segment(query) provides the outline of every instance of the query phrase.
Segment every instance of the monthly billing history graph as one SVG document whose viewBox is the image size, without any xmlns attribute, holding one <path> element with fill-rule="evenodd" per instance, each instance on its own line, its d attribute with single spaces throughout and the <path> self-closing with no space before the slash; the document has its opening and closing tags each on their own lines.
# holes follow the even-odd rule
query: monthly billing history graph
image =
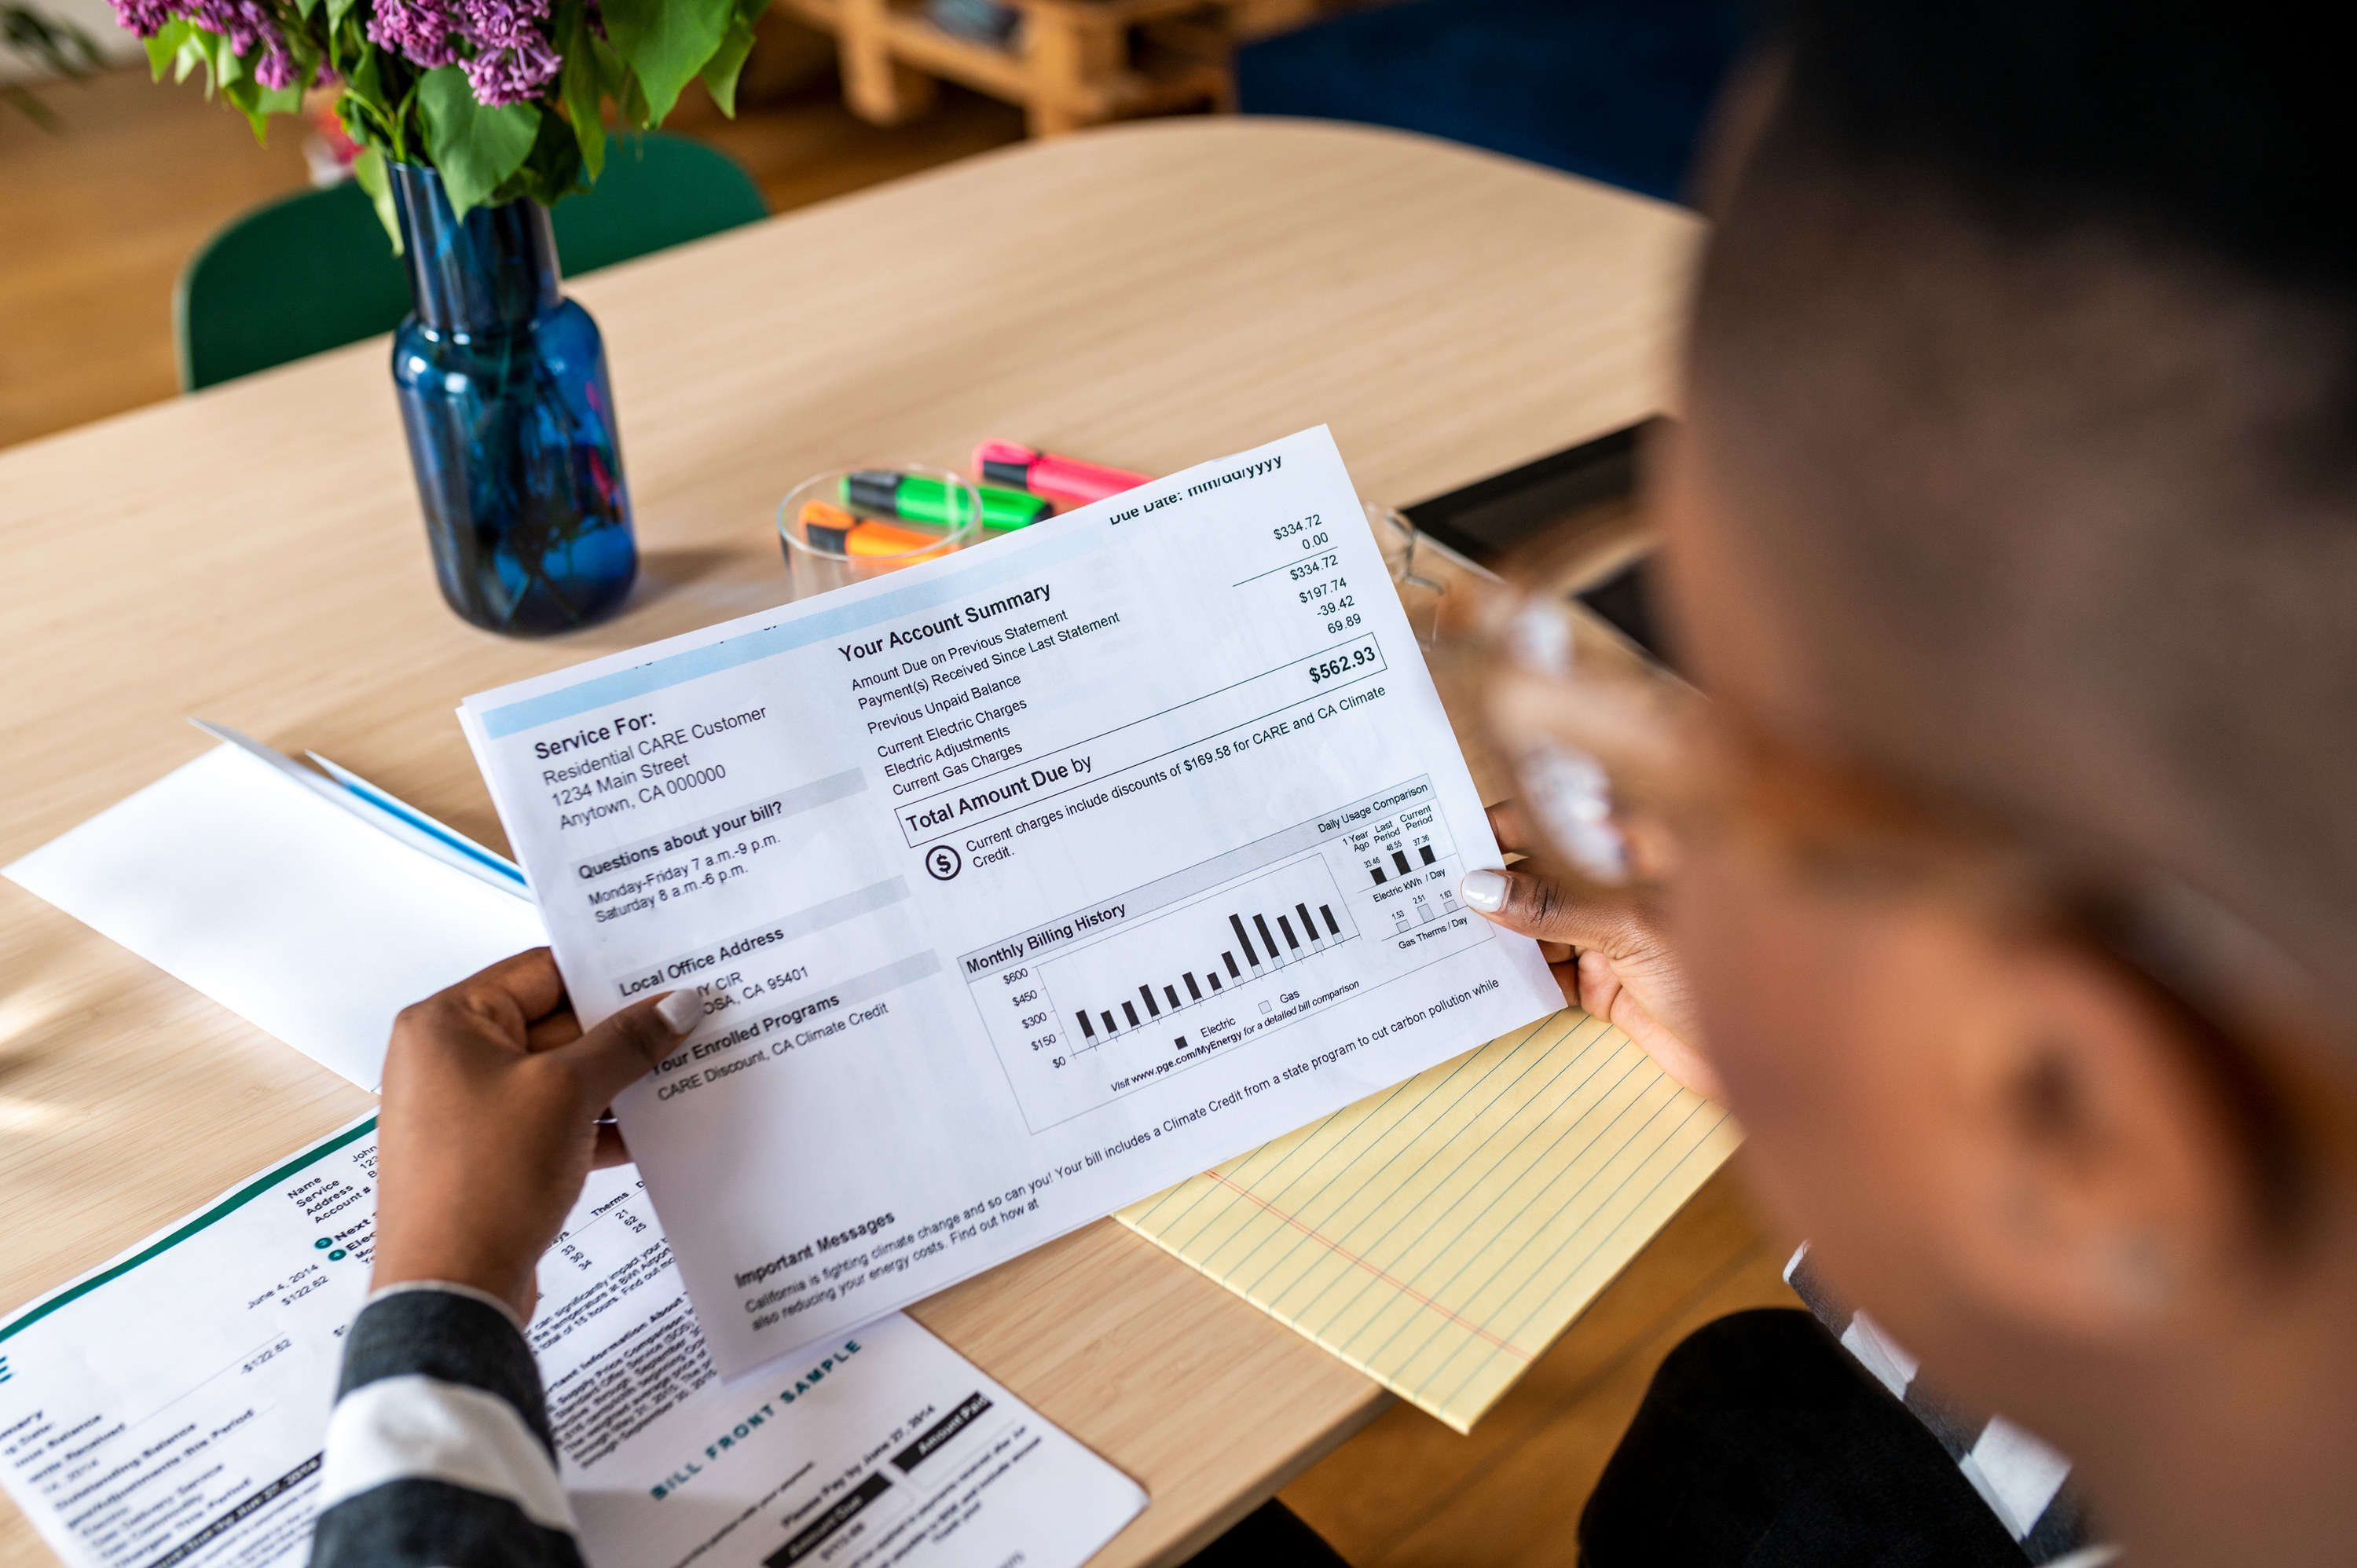
<svg viewBox="0 0 2357 1568">
<path fill-rule="evenodd" d="M 963 957 L 958 961 L 1032 1127 L 1045 1127 L 1290 1024 L 1490 937 L 1489 926 L 1461 910 L 1454 892 L 1462 869 L 1444 830 L 1429 781 L 1420 779 L 1363 799 Z"/>
<path fill-rule="evenodd" d="M 1047 992 L 1076 1006 L 1069 1015 L 1068 1056 L 1098 1049 L 1131 1033 L 1153 1031 L 1160 1043 L 1185 1052 L 1214 1036 L 1189 1036 L 1196 1024 L 1186 1015 L 1207 1007 L 1214 1017 L 1234 1009 L 1229 993 L 1339 945 L 1355 936 L 1323 855 L 1313 852 L 1286 866 L 1143 923 L 1125 934 L 1041 963 L 1037 971 Z"/>
</svg>

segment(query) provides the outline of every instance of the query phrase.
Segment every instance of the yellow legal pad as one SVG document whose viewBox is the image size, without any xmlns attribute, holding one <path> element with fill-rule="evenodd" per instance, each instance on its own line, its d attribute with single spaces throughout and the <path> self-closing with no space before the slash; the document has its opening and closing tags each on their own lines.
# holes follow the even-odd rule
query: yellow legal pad
<svg viewBox="0 0 2357 1568">
<path fill-rule="evenodd" d="M 1731 1154 L 1741 1135 L 1726 1111 L 1674 1084 L 1620 1029 L 1568 1009 L 1362 1101 L 1120 1212 L 1124 1222 L 1458 1431 L 1466 1432 Z"/>
</svg>

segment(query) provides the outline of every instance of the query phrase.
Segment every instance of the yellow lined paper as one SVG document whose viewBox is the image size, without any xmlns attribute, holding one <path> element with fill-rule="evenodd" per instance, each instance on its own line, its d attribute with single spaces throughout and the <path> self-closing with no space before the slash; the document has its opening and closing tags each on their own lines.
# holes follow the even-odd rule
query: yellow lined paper
<svg viewBox="0 0 2357 1568">
<path fill-rule="evenodd" d="M 1362 1101 L 1120 1212 L 1125 1223 L 1459 1432 L 1466 1432 L 1731 1154 L 1741 1135 L 1724 1109 L 1676 1086 L 1621 1030 L 1569 1009 Z"/>
</svg>

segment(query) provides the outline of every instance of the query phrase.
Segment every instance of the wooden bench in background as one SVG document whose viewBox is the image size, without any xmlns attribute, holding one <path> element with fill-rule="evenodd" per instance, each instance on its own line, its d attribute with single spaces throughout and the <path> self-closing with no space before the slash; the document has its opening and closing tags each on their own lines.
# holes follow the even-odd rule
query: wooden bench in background
<svg viewBox="0 0 2357 1568">
<path fill-rule="evenodd" d="M 1302 24 L 1335 7 L 1335 0 L 1006 0 L 1023 13 L 1023 24 L 1009 48 L 996 48 L 935 27 L 913 0 L 782 0 L 779 9 L 837 38 L 845 103 L 870 123 L 891 126 L 920 117 L 931 107 L 937 82 L 949 80 L 1024 108 L 1032 135 L 1053 135 L 1114 120 L 1193 109 L 1232 111 L 1236 101 L 1231 55 L 1233 44 Z"/>
</svg>

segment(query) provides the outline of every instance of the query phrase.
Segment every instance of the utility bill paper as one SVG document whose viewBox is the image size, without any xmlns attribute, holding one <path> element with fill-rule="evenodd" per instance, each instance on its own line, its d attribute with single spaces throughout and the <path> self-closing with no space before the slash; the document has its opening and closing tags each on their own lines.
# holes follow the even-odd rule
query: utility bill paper
<svg viewBox="0 0 2357 1568">
<path fill-rule="evenodd" d="M 460 714 L 585 1022 L 655 993 L 694 986 L 705 1017 L 673 1057 L 615 1105 L 716 1358 L 734 1373 L 950 1284 L 1561 1006 L 1536 948 L 1458 907 L 1458 879 L 1500 858 L 1480 802 L 1330 436 L 1320 427 L 888 577 L 468 699 Z"/>
<path fill-rule="evenodd" d="M 540 1303 L 527 1332 L 544 1381 L 563 1479 L 591 1568 L 1077 1568 L 1146 1505 L 1139 1488 L 910 1320 L 897 1314 L 732 1383 L 716 1373 L 642 1187 L 628 1169 L 597 1173 L 539 1271 Z M 307 1559 L 343 1332 L 366 1298 L 373 1237 L 376 1144 L 373 1118 L 318 1143 L 101 1269 L 0 1322 L 0 1483 L 71 1568 L 299 1568 Z"/>
</svg>

